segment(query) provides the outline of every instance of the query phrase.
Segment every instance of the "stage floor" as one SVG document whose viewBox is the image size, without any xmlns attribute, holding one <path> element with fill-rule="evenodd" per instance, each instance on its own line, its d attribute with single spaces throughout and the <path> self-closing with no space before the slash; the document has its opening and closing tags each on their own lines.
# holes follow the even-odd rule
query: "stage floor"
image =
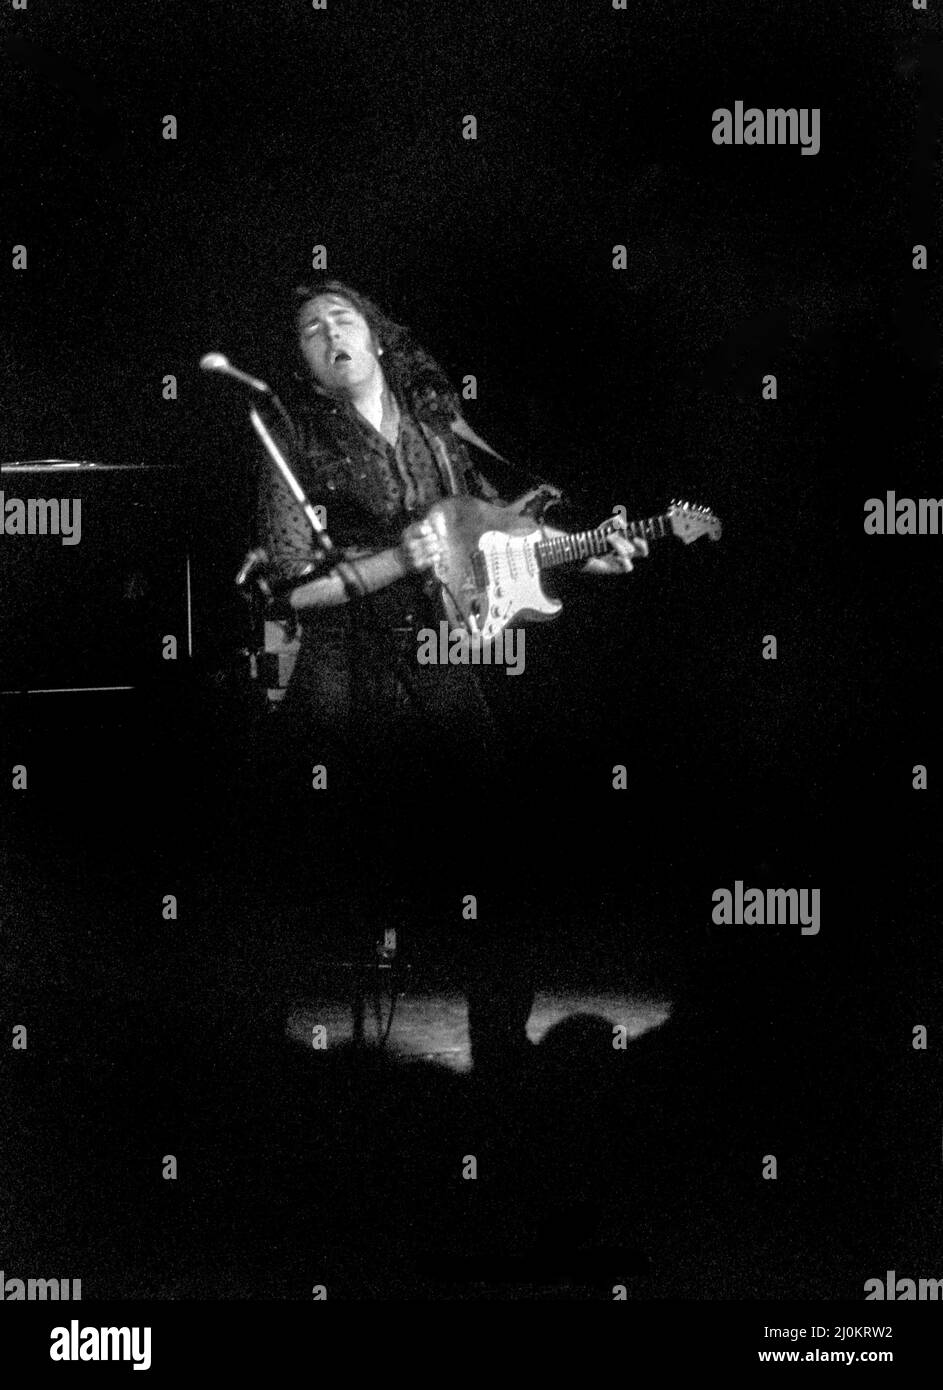
<svg viewBox="0 0 943 1390">
<path fill-rule="evenodd" d="M 432 1060 L 463 1073 L 471 1069 L 464 996 L 456 990 L 407 990 L 397 1001 L 387 1046 L 388 1052 L 404 1059 Z M 593 1015 L 625 1028 L 630 1040 L 663 1023 L 669 1015 L 669 1005 L 663 1001 L 634 998 L 623 993 L 538 991 L 526 1029 L 531 1042 L 538 1045 L 555 1025 L 574 1015 Z M 354 1035 L 354 1011 L 350 1002 L 338 997 L 313 1000 L 294 1009 L 287 1022 L 287 1034 L 303 1046 L 328 1049 L 350 1044 Z M 368 994 L 363 1011 L 364 1042 L 376 1045 L 387 1024 L 391 1001 L 384 982 L 378 1029 L 375 999 Z"/>
</svg>

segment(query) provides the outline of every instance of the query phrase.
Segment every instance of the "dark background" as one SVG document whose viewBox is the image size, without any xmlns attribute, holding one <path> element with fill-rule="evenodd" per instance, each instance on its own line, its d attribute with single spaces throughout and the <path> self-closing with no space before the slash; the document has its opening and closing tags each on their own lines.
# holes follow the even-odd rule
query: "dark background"
<svg viewBox="0 0 943 1390">
<path fill-rule="evenodd" d="M 715 968 L 736 1000 L 817 1041 L 777 1054 L 782 1091 L 841 1037 L 829 1084 L 873 1108 L 873 1072 L 856 1048 L 907 1061 L 911 1025 L 938 1017 L 937 878 L 939 819 L 935 777 L 940 629 L 937 539 L 864 536 L 863 503 L 871 496 L 937 497 L 940 404 L 939 150 L 943 57 L 939 18 L 897 3 L 657 3 L 429 4 L 331 0 L 325 13 L 297 1 L 254 8 L 176 4 L 49 5 L 3 18 L 4 245 L 27 244 L 29 271 L 2 276 L 3 459 L 69 457 L 176 468 L 154 504 L 170 548 L 188 543 L 193 574 L 194 660 L 153 672 L 133 703 L 5 701 L 3 763 L 30 762 L 30 805 L 7 794 L 7 903 L 20 953 L 15 998 L 39 994 L 51 939 L 27 924 L 35 897 L 68 905 L 96 951 L 136 979 L 158 949 L 112 925 L 143 893 L 177 875 L 206 910 L 189 948 L 199 966 L 225 933 L 247 806 L 236 794 L 256 785 L 263 714 L 234 671 L 251 631 L 230 583 L 251 538 L 256 454 L 238 393 L 195 370 L 201 353 L 218 348 L 251 373 L 285 384 L 288 290 L 309 274 L 311 246 L 326 243 L 329 266 L 409 325 L 455 379 L 478 377 L 469 419 L 496 448 L 562 486 L 589 523 L 622 503 L 632 518 L 657 512 L 678 495 L 709 504 L 725 525 L 721 543 L 658 544 L 627 580 L 562 579 L 563 617 L 528 637 L 526 674 L 492 683 L 509 728 L 561 775 L 544 820 L 528 821 L 515 848 L 559 950 L 614 976 L 629 960 L 639 984 L 686 990 Z M 823 930 L 816 939 L 709 931 L 710 893 L 737 880 L 822 888 Z M 821 108 L 821 149 L 713 146 L 711 111 L 746 104 Z M 920 1099 L 887 1084 L 903 1115 L 888 1172 L 930 1162 L 938 1104 L 927 1064 Z M 84 545 L 125 561 L 129 542 L 86 507 Z M 6 539 L 0 600 L 14 625 L 25 601 Z M 610 791 L 615 763 L 630 767 L 631 794 Z M 929 246 L 930 270 L 911 270 L 914 243 Z M 914 764 L 930 767 L 929 791 L 911 790 Z M 761 400 L 763 374 L 777 375 L 778 400 Z M 179 400 L 160 398 L 164 374 L 177 375 Z M 477 116 L 478 140 L 461 139 L 463 115 Z M 178 139 L 161 139 L 163 115 L 177 116 Z M 628 270 L 611 269 L 616 243 L 628 247 Z M 777 636 L 778 660 L 761 659 L 765 635 Z"/>
</svg>

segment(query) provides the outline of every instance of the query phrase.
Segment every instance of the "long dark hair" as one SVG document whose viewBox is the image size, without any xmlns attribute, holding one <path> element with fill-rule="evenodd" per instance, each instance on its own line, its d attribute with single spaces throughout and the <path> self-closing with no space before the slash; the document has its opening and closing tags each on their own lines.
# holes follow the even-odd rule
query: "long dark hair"
<svg viewBox="0 0 943 1390">
<path fill-rule="evenodd" d="M 318 296 L 333 295 L 346 301 L 363 316 L 383 353 L 383 371 L 390 388 L 402 404 L 409 406 L 431 424 L 441 418 L 448 423 L 460 410 L 458 395 L 441 366 L 416 341 L 410 328 L 390 317 L 370 298 L 337 278 L 322 277 L 294 287 L 291 297 L 291 324 L 293 359 L 297 365 L 299 353 L 297 331 L 298 313 L 305 303 Z M 294 374 L 296 382 L 308 381 L 305 372 L 296 366 Z"/>
</svg>

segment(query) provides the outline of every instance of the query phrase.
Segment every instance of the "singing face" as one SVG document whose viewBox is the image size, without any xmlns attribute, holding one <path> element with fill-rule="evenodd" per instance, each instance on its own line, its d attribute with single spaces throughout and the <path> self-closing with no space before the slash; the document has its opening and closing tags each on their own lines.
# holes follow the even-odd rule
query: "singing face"
<svg viewBox="0 0 943 1390">
<path fill-rule="evenodd" d="M 322 387 L 333 394 L 353 397 L 361 394 L 373 384 L 380 372 L 378 344 L 365 318 L 348 301 L 337 295 L 329 294 L 314 298 L 302 306 L 297 318 L 300 349 L 314 376 Z"/>
</svg>

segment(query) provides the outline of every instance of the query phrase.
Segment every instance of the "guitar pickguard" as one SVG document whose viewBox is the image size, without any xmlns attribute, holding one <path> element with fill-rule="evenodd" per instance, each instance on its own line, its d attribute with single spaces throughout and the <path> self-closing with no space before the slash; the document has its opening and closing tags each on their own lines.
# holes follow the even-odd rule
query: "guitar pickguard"
<svg viewBox="0 0 943 1390">
<path fill-rule="evenodd" d="M 485 585 L 479 590 L 483 618 L 478 619 L 478 634 L 485 640 L 493 640 L 503 628 L 525 613 L 529 616 L 552 616 L 561 606 L 548 599 L 541 588 L 534 546 L 535 541 L 540 539 L 540 531 L 534 531 L 525 536 L 513 536 L 501 531 L 489 530 L 481 535 L 478 548 L 479 564 L 485 575 Z"/>
<path fill-rule="evenodd" d="M 486 642 L 493 641 L 508 624 L 526 619 L 550 618 L 560 611 L 560 603 L 547 597 L 541 587 L 534 545 L 542 536 L 531 518 L 472 499 L 453 498 L 434 505 L 428 518 L 438 532 L 443 555 L 434 572 L 442 587 L 443 605 L 452 630 L 462 629 Z"/>
</svg>

